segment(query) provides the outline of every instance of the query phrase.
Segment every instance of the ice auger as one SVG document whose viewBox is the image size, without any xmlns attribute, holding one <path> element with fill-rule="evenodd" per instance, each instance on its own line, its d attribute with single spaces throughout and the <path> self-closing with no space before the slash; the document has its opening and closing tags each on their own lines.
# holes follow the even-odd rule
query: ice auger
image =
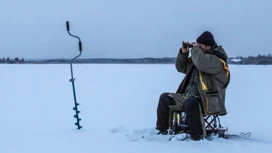
<svg viewBox="0 0 272 153">
<path fill-rule="evenodd" d="M 67 31 L 69 35 L 78 39 L 79 41 L 79 48 L 80 54 L 73 58 L 70 63 L 71 75 L 71 79 L 68 81 L 72 82 L 72 86 L 73 90 L 74 101 L 75 107 L 72 109 L 75 110 L 76 114 L 74 116 L 76 119 L 77 120 L 75 124 L 79 130 L 80 128 L 81 130 L 82 126 L 80 126 L 80 121 L 81 119 L 79 117 L 80 110 L 79 112 L 78 107 L 79 103 L 77 103 L 76 96 L 75 87 L 74 83 L 75 79 L 73 76 L 73 69 L 72 65 L 73 61 L 81 55 L 82 51 L 82 45 L 81 41 L 79 37 L 71 34 L 70 31 L 69 21 L 67 21 L 66 24 Z"/>
</svg>

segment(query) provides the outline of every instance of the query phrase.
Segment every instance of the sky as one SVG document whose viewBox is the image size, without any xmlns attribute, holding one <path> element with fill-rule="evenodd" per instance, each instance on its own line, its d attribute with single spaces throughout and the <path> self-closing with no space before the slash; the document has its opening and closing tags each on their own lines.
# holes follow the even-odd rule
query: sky
<svg viewBox="0 0 272 153">
<path fill-rule="evenodd" d="M 182 152 L 205 153 L 217 152 L 224 153 L 270 153 L 272 148 L 271 117 L 271 91 L 272 81 L 266 81 L 272 79 L 272 66 L 240 65 L 229 65 L 232 77 L 226 93 L 226 106 L 228 114 L 220 117 L 221 125 L 228 128 L 228 134 L 253 133 L 249 139 L 227 140 L 214 137 L 212 141 L 204 140 L 196 142 L 192 141 L 179 142 L 174 139 L 170 142 L 159 136 L 150 135 L 149 139 L 141 139 L 142 135 L 147 135 L 155 128 L 157 106 L 160 94 L 164 92 L 175 92 L 184 75 L 176 71 L 174 64 L 74 64 L 75 89 L 77 97 L 79 116 L 83 120 L 79 121 L 83 128 L 77 131 L 75 124 L 76 120 L 73 116 L 75 115 L 72 85 L 70 81 L 70 69 L 69 64 L 13 64 L 0 64 L 1 73 L 0 78 L 2 80 L 0 90 L 1 95 L 0 128 L 0 153 L 7 153 L 109 153 L 172 153 L 178 151 Z"/>
<path fill-rule="evenodd" d="M 192 42 L 203 32 L 207 30 L 212 32 L 217 43 L 223 46 L 230 57 L 243 56 L 256 56 L 259 54 L 266 55 L 272 52 L 267 45 L 271 41 L 272 29 L 271 31 L 272 23 L 271 19 L 272 11 L 272 2 L 269 0 L 230 0 L 226 1 L 210 0 L 203 1 L 199 0 L 122 0 L 49 0 L 44 1 L 28 0 L 11 0 L 1 2 L 0 11 L 1 32 L 2 36 L 0 42 L 1 57 L 21 58 L 32 59 L 55 58 L 74 58 L 78 53 L 78 40 L 69 36 L 66 30 L 66 21 L 70 21 L 71 33 L 80 37 L 83 44 L 83 55 L 79 58 L 131 58 L 154 57 L 175 57 L 181 45 L 182 40 Z"/>
</svg>

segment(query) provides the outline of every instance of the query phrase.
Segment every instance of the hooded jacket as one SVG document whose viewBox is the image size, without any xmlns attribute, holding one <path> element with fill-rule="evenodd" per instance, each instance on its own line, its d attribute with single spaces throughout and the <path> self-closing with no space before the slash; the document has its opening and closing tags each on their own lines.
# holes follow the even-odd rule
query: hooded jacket
<svg viewBox="0 0 272 153">
<path fill-rule="evenodd" d="M 183 111 L 183 102 L 185 99 L 186 89 L 189 83 L 190 78 L 195 76 L 191 75 L 198 75 L 197 88 L 202 103 L 201 103 L 203 114 L 208 115 L 214 114 L 219 115 L 223 115 L 227 114 L 225 103 L 225 98 L 226 88 L 230 80 L 230 72 L 228 68 L 227 61 L 227 55 L 224 50 L 221 46 L 214 45 L 212 48 L 205 53 L 201 51 L 199 47 L 193 47 L 191 50 L 191 57 L 189 57 L 189 54 L 182 54 L 181 51 L 178 54 L 176 61 L 176 67 L 177 71 L 186 74 L 177 91 L 177 94 L 172 94 L 173 98 L 177 104 L 177 105 L 169 107 L 173 110 Z M 191 73 L 196 69 L 197 73 Z"/>
</svg>

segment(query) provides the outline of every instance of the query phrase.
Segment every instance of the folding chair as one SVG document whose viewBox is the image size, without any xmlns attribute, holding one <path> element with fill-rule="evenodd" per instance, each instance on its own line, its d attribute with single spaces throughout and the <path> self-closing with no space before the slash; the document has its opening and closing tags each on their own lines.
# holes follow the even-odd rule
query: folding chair
<svg viewBox="0 0 272 153">
<path fill-rule="evenodd" d="M 220 119 L 218 115 L 208 115 L 204 117 L 206 133 L 206 134 L 208 137 L 212 135 L 218 135 L 218 137 L 224 137 L 227 130 L 227 128 L 225 129 L 221 126 Z M 170 128 L 169 134 L 188 133 L 189 133 L 189 130 L 188 125 L 186 122 L 186 114 L 183 112 L 173 112 L 171 122 L 169 122 Z"/>
</svg>

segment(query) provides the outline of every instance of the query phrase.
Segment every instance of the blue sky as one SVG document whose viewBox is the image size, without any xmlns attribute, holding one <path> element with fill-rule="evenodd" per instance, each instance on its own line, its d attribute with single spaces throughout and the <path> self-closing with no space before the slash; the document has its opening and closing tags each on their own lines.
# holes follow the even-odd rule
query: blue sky
<svg viewBox="0 0 272 153">
<path fill-rule="evenodd" d="M 77 40 L 69 36 L 66 30 L 65 22 L 70 20 L 71 33 L 81 37 L 83 44 L 83 53 L 81 58 L 129 58 L 152 57 L 172 57 L 176 56 L 182 40 L 189 41 L 195 41 L 198 36 L 204 31 L 208 30 L 212 32 L 218 44 L 222 45 L 230 57 L 241 56 L 246 56 L 272 53 L 269 46 L 272 39 L 272 23 L 271 19 L 272 11 L 272 2 L 268 0 L 230 0 L 226 1 L 212 0 L 192 0 L 188 1 L 182 0 L 76 0 L 50 0 L 38 2 L 35 0 L 9 0 L 1 3 L 0 10 L 1 32 L 2 36 L 0 45 L 1 53 L 0 57 L 23 57 L 28 59 L 33 58 L 39 59 L 46 58 L 71 58 L 78 54 Z"/>
</svg>

